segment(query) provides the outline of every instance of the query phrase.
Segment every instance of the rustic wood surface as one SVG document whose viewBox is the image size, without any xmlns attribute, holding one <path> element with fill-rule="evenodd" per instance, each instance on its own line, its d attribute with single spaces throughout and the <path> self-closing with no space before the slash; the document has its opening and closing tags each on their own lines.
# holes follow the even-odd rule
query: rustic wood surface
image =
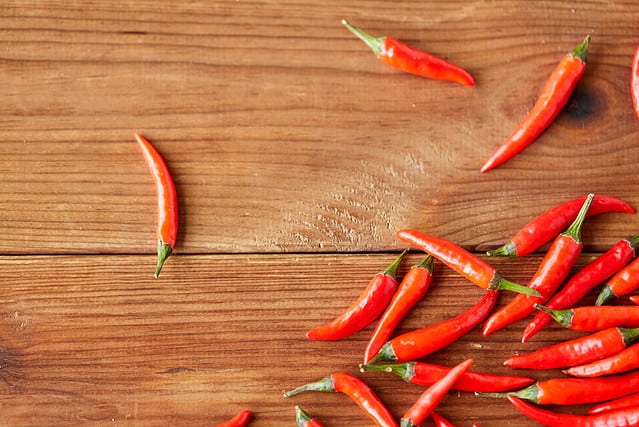
<svg viewBox="0 0 639 427">
<path fill-rule="evenodd" d="M 592 192 L 620 197 L 638 208 L 639 123 L 629 96 L 631 59 L 639 40 L 639 3 L 631 1 L 423 1 L 375 2 L 177 1 L 93 2 L 0 1 L 0 272 L 0 426 L 86 425 L 212 426 L 247 407 L 255 412 L 251 426 L 294 425 L 294 404 L 318 416 L 327 426 L 372 424 L 353 403 L 341 395 L 311 393 L 285 399 L 282 392 L 341 369 L 365 378 L 398 418 L 423 389 L 387 375 L 356 370 L 372 327 L 340 342 L 311 342 L 304 337 L 308 329 L 333 318 L 357 296 L 371 277 L 406 247 L 394 237 L 398 228 L 416 228 L 454 241 L 479 254 L 502 243 L 533 216 L 561 202 Z M 481 175 L 478 168 L 529 110 L 551 69 L 588 34 L 593 36 L 587 70 L 567 108 L 535 144 L 498 169 Z M 473 88 L 406 75 L 385 66 L 339 22 L 343 17 L 375 36 L 391 35 L 468 69 L 478 82 Z M 142 131 L 163 154 L 175 178 L 180 202 L 180 231 L 175 252 L 155 281 L 155 197 L 153 184 L 132 135 Z M 511 374 L 502 364 L 504 357 L 576 335 L 554 326 L 526 344 L 519 343 L 524 321 L 484 339 L 478 330 L 428 359 L 448 366 L 473 356 L 478 370 Z M 484 292 L 438 263 L 433 289 L 399 327 L 405 331 L 459 314 Z M 451 393 L 438 410 L 460 426 L 533 426 L 504 401 L 482 399 L 467 393 Z M 625 236 L 639 232 L 638 215 L 606 214 L 586 221 L 582 265 Z M 542 257 L 540 253 L 519 260 L 490 259 L 507 278 L 526 284 Z M 560 372 L 522 372 L 541 379 Z M 401 270 L 421 257 L 413 250 Z M 581 407 L 552 409 L 583 412 Z"/>
</svg>

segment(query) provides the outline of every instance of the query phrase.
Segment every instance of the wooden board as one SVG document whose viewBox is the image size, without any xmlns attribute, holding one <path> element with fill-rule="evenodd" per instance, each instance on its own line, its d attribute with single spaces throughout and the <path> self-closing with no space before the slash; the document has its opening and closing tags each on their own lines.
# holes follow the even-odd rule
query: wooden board
<svg viewBox="0 0 639 427">
<path fill-rule="evenodd" d="M 362 375 L 399 417 L 421 390 L 392 377 L 356 371 L 371 328 L 335 344 L 310 342 L 304 336 L 307 329 L 334 316 L 357 295 L 371 276 L 406 246 L 394 236 L 400 228 L 417 228 L 449 239 L 478 254 L 501 244 L 532 217 L 561 202 L 592 192 L 620 197 L 637 208 L 638 123 L 629 93 L 632 55 L 639 42 L 636 2 L 464 1 L 332 2 L 160 1 L 120 2 L 0 1 L 0 93 L 0 271 L 4 279 L 0 299 L 0 425 L 214 425 L 245 407 L 255 410 L 254 426 L 292 425 L 295 403 L 318 415 L 327 426 L 371 424 L 356 406 L 335 395 L 306 395 L 284 400 L 281 392 L 339 369 Z M 588 34 L 593 36 L 587 69 L 567 107 L 540 139 L 510 162 L 484 175 L 478 168 L 528 111 L 552 68 Z M 406 75 L 385 66 L 340 23 L 345 18 L 375 36 L 390 35 L 467 68 L 478 82 L 473 88 Z M 132 136 L 136 130 L 146 135 L 164 155 L 175 179 L 180 202 L 180 231 L 176 248 L 159 281 L 153 280 L 156 211 L 153 184 Z M 522 323 L 485 339 L 478 331 L 433 358 L 449 365 L 471 355 L 477 357 L 477 369 L 505 373 L 504 357 L 573 335 L 556 328 L 528 345 L 519 344 Z M 438 285 L 401 327 L 405 330 L 463 311 L 483 293 L 440 265 Z M 505 401 L 487 401 L 464 393 L 448 396 L 440 410 L 459 425 L 508 426 L 517 414 Z M 582 265 L 624 236 L 639 232 L 638 215 L 606 214 L 586 221 Z M 541 253 L 519 260 L 492 260 L 511 278 L 526 283 L 541 259 Z M 518 417 L 518 425 L 536 425 Z"/>
</svg>

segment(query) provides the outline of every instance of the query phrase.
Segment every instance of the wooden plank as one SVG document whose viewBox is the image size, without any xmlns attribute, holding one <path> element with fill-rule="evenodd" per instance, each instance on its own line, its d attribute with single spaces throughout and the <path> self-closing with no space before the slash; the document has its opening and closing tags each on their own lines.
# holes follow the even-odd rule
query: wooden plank
<svg viewBox="0 0 639 427">
<path fill-rule="evenodd" d="M 307 330 L 333 318 L 359 294 L 373 275 L 396 257 L 396 253 L 351 255 L 202 255 L 178 256 L 168 262 L 159 281 L 152 278 L 154 259 L 149 256 L 40 256 L 0 257 L 0 274 L 4 279 L 0 298 L 0 421 L 5 425 L 105 425 L 212 425 L 247 407 L 256 413 L 252 427 L 292 424 L 295 403 L 318 415 L 327 426 L 368 424 L 366 416 L 343 395 L 308 393 L 287 399 L 281 393 L 339 370 L 349 372 L 367 381 L 399 418 L 424 388 L 408 384 L 388 373 L 357 372 L 372 326 L 344 340 L 333 342 L 313 342 L 304 337 Z M 525 352 L 578 334 L 553 326 L 525 344 L 519 343 L 524 321 L 519 322 L 490 336 L 482 338 L 479 328 L 449 347 L 424 359 L 449 366 L 474 356 L 476 370 L 506 374 L 515 373 L 541 379 L 562 374 L 557 371 L 513 370 L 502 365 L 503 358 L 518 352 Z M 398 328 L 397 334 L 455 316 L 474 304 L 485 292 L 436 262 L 435 279 L 427 295 Z M 496 427 L 513 425 L 532 426 L 505 401 L 480 398 L 468 393 L 450 393 L 438 409 L 459 426 L 475 422 Z M 520 260 L 494 259 L 494 264 L 509 279 L 524 282 L 533 274 L 540 257 L 533 256 Z M 401 267 L 400 276 L 422 256 L 411 252 Z M 502 305 L 511 298 L 505 292 L 497 304 Z M 587 253 L 579 264 L 590 261 Z M 562 410 L 579 411 L 584 409 L 571 407 Z"/>
<path fill-rule="evenodd" d="M 636 120 L 629 98 L 630 59 L 639 38 L 636 27 L 639 5 L 631 1 L 581 2 L 508 1 L 504 2 L 396 2 L 387 11 L 374 1 L 345 6 L 342 2 L 133 2 L 85 7 L 66 2 L 0 2 L 0 72 L 3 77 L 3 102 L 0 106 L 0 166 L 1 253 L 151 253 L 155 248 L 153 188 L 131 133 L 142 130 L 161 149 L 174 173 L 180 197 L 182 226 L 177 251 L 186 253 L 309 252 L 398 250 L 395 230 L 405 227 L 423 228 L 477 250 L 500 244 L 535 213 L 590 191 L 624 198 L 637 207 L 635 164 L 639 161 Z M 479 166 L 525 114 L 558 59 L 589 33 L 593 37 L 588 69 L 572 103 L 538 142 L 503 168 L 480 176 Z M 404 75 L 379 63 L 368 49 L 339 23 L 345 17 L 375 35 L 389 34 L 466 67 L 477 78 L 477 87 L 469 88 Z M 589 249 L 600 251 L 624 235 L 639 231 L 637 217 L 615 217 L 595 221 L 586 238 Z"/>
</svg>

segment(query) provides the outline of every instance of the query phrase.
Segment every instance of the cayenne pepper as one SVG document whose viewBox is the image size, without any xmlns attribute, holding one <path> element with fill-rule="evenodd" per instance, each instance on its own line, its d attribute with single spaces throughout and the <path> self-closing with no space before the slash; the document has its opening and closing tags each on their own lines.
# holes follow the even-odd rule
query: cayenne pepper
<svg viewBox="0 0 639 427">
<path fill-rule="evenodd" d="M 565 373 L 572 376 L 581 377 L 596 377 L 606 375 L 611 375 L 629 371 L 639 367 L 639 344 L 634 344 L 619 352 L 605 358 L 581 365 L 572 367 L 563 371 Z"/>
<path fill-rule="evenodd" d="M 134 135 L 138 144 L 142 151 L 155 183 L 158 201 L 158 227 L 157 231 L 158 237 L 158 245 L 157 249 L 158 259 L 154 275 L 157 279 L 165 261 L 172 252 L 175 246 L 178 228 L 178 207 L 177 194 L 173 179 L 167 166 L 163 158 L 150 142 L 139 133 L 136 132 Z"/>
<path fill-rule="evenodd" d="M 627 427 L 639 425 L 639 407 L 629 408 L 597 415 L 576 415 L 572 414 L 555 412 L 540 408 L 534 405 L 512 396 L 507 397 L 513 406 L 527 417 L 544 425 L 550 427 Z"/>
<path fill-rule="evenodd" d="M 528 386 L 536 381 L 532 378 L 523 376 L 507 375 L 498 375 L 487 373 L 472 371 L 467 371 L 458 379 L 453 388 L 460 391 L 479 392 L 495 392 L 515 390 Z M 444 366 L 418 361 L 389 364 L 379 364 L 365 365 L 361 366 L 361 370 L 369 370 L 393 373 L 409 383 L 426 386 L 430 386 L 449 372 L 451 368 Z"/>
<path fill-rule="evenodd" d="M 431 236 L 415 230 L 400 230 L 397 234 L 400 239 L 417 247 L 430 254 L 481 288 L 493 290 L 507 290 L 532 295 L 539 296 L 538 292 L 534 290 L 513 282 L 504 279 L 491 265 L 452 242 L 442 238 Z"/>
<path fill-rule="evenodd" d="M 410 331 L 393 338 L 385 343 L 377 354 L 371 360 L 369 365 L 385 362 L 406 362 L 418 359 L 445 347 L 456 341 L 471 330 L 485 318 L 493 308 L 498 298 L 499 293 L 495 289 L 486 293 L 473 307 L 453 318 L 415 330 Z"/>
<path fill-rule="evenodd" d="M 595 305 L 601 305 L 606 303 L 610 300 L 630 293 L 639 288 L 639 258 L 636 258 L 631 262 L 615 274 L 606 284 L 602 289 L 596 300 Z"/>
<path fill-rule="evenodd" d="M 467 86 L 473 86 L 475 83 L 473 78 L 467 71 L 444 60 L 421 50 L 416 49 L 397 39 L 388 36 L 374 37 L 367 34 L 360 29 L 352 25 L 344 19 L 341 23 L 344 25 L 367 45 L 374 53 L 377 58 L 383 62 L 395 68 L 411 74 L 433 79 L 451 81 Z"/>
<path fill-rule="evenodd" d="M 249 422 L 252 416 L 252 412 L 249 410 L 243 410 L 234 416 L 234 417 L 227 421 L 217 425 L 216 427 L 245 427 Z"/>
<path fill-rule="evenodd" d="M 632 60 L 632 67 L 630 83 L 630 89 L 631 97 L 634 109 L 637 116 L 639 117 L 639 45 L 635 50 Z"/>
<path fill-rule="evenodd" d="M 432 270 L 433 260 L 432 256 L 427 255 L 422 261 L 410 268 L 401 281 L 395 294 L 379 321 L 366 347 L 364 357 L 364 364 L 367 364 L 374 355 L 377 354 L 382 345 L 388 340 L 396 327 L 401 321 L 409 310 L 425 295 L 429 288 L 432 281 Z"/>
<path fill-rule="evenodd" d="M 346 395 L 356 402 L 361 409 L 380 427 L 399 427 L 393 416 L 373 390 L 368 385 L 358 378 L 348 373 L 342 372 L 337 372 L 325 377 L 317 382 L 309 383 L 292 390 L 284 393 L 284 397 L 291 397 L 305 391 L 334 392 L 339 392 Z"/>
<path fill-rule="evenodd" d="M 544 306 L 536 305 L 536 308 L 551 315 L 556 322 L 565 327 L 573 330 L 591 332 L 618 326 L 628 328 L 639 327 L 639 306 L 582 306 L 571 309 L 559 310 L 554 310 Z"/>
<path fill-rule="evenodd" d="M 431 416 L 434 422 L 436 427 L 456 427 L 454 424 L 439 414 L 435 412 L 432 412 Z"/>
<path fill-rule="evenodd" d="M 501 329 L 514 322 L 524 318 L 535 311 L 534 304 L 541 304 L 551 297 L 565 279 L 580 256 L 583 245 L 581 239 L 581 228 L 587 212 L 591 204 L 594 194 L 590 193 L 584 202 L 576 218 L 566 231 L 557 236 L 541 262 L 533 277 L 529 282 L 528 287 L 537 291 L 542 296 L 536 297 L 520 294 L 516 296 L 507 304 L 495 313 L 487 320 L 482 333 L 487 336 Z"/>
<path fill-rule="evenodd" d="M 418 427 L 427 419 L 459 378 L 470 368 L 475 361 L 471 358 L 460 363 L 453 368 L 442 378 L 429 387 L 423 392 L 412 406 L 405 412 L 400 421 L 400 427 Z"/>
<path fill-rule="evenodd" d="M 588 414 L 598 414 L 617 410 L 622 409 L 634 407 L 639 407 L 639 392 L 625 396 L 594 406 L 588 410 Z"/>
<path fill-rule="evenodd" d="M 299 406 L 295 406 L 296 414 L 296 423 L 298 427 L 324 427 L 322 423 L 316 418 L 312 417 L 305 411 Z"/>
<path fill-rule="evenodd" d="M 580 270 L 565 284 L 561 290 L 554 295 L 546 305 L 548 308 L 561 310 L 571 307 L 584 297 L 589 291 L 616 273 L 635 257 L 637 248 L 639 244 L 639 234 L 634 236 L 622 239 L 615 244 L 610 249 Z M 546 326 L 553 320 L 551 316 L 544 312 L 539 311 L 526 327 L 522 336 L 522 342 L 526 342 L 534 335 Z"/>
<path fill-rule="evenodd" d="M 550 345 L 529 353 L 510 357 L 504 361 L 504 365 L 514 368 L 545 369 L 564 368 L 588 363 L 620 352 L 639 337 L 639 328 L 630 329 L 618 327 L 601 330 L 592 334 Z"/>
<path fill-rule="evenodd" d="M 586 66 L 586 60 L 591 36 L 586 36 L 583 42 L 566 55 L 562 59 L 552 72 L 533 107 L 512 133 L 499 147 L 480 169 L 482 173 L 486 172 L 500 165 L 513 157 L 538 138 L 545 129 L 550 125 L 567 103 L 574 89 L 584 73 Z"/>
<path fill-rule="evenodd" d="M 398 268 L 406 252 L 404 251 L 384 270 L 378 273 L 370 280 L 368 285 L 364 291 L 350 307 L 330 323 L 314 328 L 307 332 L 307 338 L 314 340 L 338 340 L 347 337 L 369 325 L 383 312 L 391 299 L 398 285 L 396 276 Z"/>
</svg>

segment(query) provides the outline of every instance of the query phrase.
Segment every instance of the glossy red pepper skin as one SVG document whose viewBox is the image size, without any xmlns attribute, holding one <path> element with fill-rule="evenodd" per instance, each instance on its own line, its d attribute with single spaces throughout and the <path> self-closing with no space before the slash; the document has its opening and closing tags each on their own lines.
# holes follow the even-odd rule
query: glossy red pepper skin
<svg viewBox="0 0 639 427">
<path fill-rule="evenodd" d="M 398 267 L 406 252 L 403 252 L 383 271 L 376 274 L 370 281 L 363 293 L 353 302 L 349 308 L 328 324 L 322 325 L 312 329 L 307 332 L 307 338 L 314 340 L 338 340 L 347 337 L 371 324 L 375 319 L 381 315 L 389 303 L 398 285 L 396 276 Z"/>
<path fill-rule="evenodd" d="M 381 37 L 373 37 L 365 33 L 360 29 L 352 25 L 345 20 L 341 21 L 348 29 L 369 46 L 379 60 L 395 68 L 411 74 L 433 79 L 451 81 L 467 86 L 473 86 L 475 83 L 473 78 L 467 71 L 440 58 L 428 53 L 410 46 L 403 42 L 394 38 L 385 36 Z"/>
<path fill-rule="evenodd" d="M 456 390 L 474 392 L 497 392 L 514 390 L 522 388 L 532 384 L 536 381 L 532 378 L 523 376 L 507 375 L 498 375 L 487 373 L 472 371 L 466 371 L 457 381 L 453 387 Z M 431 385 L 443 377 L 449 372 L 451 368 L 444 366 L 418 361 L 389 364 L 383 364 L 365 365 L 361 366 L 362 370 L 371 370 L 392 373 L 398 376 L 404 380 L 413 384 L 427 386 Z"/>
<path fill-rule="evenodd" d="M 323 427 L 323 424 L 316 418 L 312 417 L 305 411 L 299 406 L 295 406 L 296 414 L 296 423 L 298 427 Z"/>
<path fill-rule="evenodd" d="M 544 425 L 550 427 L 629 427 L 639 425 L 639 407 L 627 409 L 596 415 L 577 415 L 566 413 L 555 412 L 540 408 L 523 400 L 511 396 L 507 398 L 513 405 L 518 410 L 527 417 Z"/>
<path fill-rule="evenodd" d="M 563 282 L 580 256 L 583 245 L 581 239 L 581 228 L 593 198 L 595 194 L 590 194 L 584 202 L 576 218 L 566 231 L 556 237 L 528 285 L 528 287 L 539 292 L 540 296 L 536 297 L 521 294 L 516 296 L 506 305 L 493 314 L 486 322 L 483 329 L 483 335 L 487 336 L 535 312 L 535 304 L 542 304 L 551 297 Z"/>
<path fill-rule="evenodd" d="M 552 297 L 546 305 L 549 308 L 558 310 L 570 308 L 579 301 L 593 288 L 612 276 L 620 270 L 636 256 L 636 250 L 639 243 L 639 234 L 621 240 L 614 244 L 610 249 L 580 270 Z M 525 328 L 522 338 L 522 342 L 526 342 L 553 320 L 549 314 L 539 311 Z"/>
<path fill-rule="evenodd" d="M 400 421 L 400 427 L 418 427 L 427 419 L 459 378 L 471 367 L 475 360 L 471 358 L 460 363 L 453 368 L 442 378 L 429 387 L 422 393 L 414 404 L 405 412 Z"/>
<path fill-rule="evenodd" d="M 419 263 L 411 267 L 405 275 L 399 285 L 397 290 L 380 319 L 366 347 L 364 357 L 364 364 L 367 364 L 373 356 L 377 354 L 384 343 L 389 339 L 396 327 L 415 304 L 420 301 L 427 292 L 432 281 L 432 268 L 433 260 L 432 256 L 428 255 Z"/>
<path fill-rule="evenodd" d="M 247 426 L 252 416 L 252 412 L 249 410 L 243 410 L 234 416 L 234 417 L 227 421 L 217 425 L 216 427 L 243 427 Z"/>
<path fill-rule="evenodd" d="M 570 52 L 564 56 L 560 62 L 552 72 L 533 107 L 512 133 L 499 147 L 480 169 L 482 173 L 486 172 L 502 164 L 513 157 L 538 138 L 545 129 L 551 124 L 567 103 L 574 89 L 584 73 L 586 68 L 586 60 L 591 36 L 586 36 L 583 42 Z"/>
<path fill-rule="evenodd" d="M 454 424 L 439 414 L 435 412 L 434 411 L 431 415 L 431 416 L 436 427 L 456 427 Z"/>
<path fill-rule="evenodd" d="M 414 230 L 401 230 L 396 234 L 401 240 L 419 248 L 442 262 L 479 287 L 492 290 L 508 290 L 538 296 L 537 292 L 526 287 L 509 281 L 503 278 L 491 265 L 452 242 L 445 239 L 433 236 Z"/>
<path fill-rule="evenodd" d="M 488 255 L 501 256 L 525 256 L 535 251 L 552 240 L 573 222 L 582 206 L 587 196 L 583 196 L 560 204 L 548 210 L 532 219 L 513 236 L 510 241 L 498 248 L 487 252 Z M 614 212 L 634 214 L 636 210 L 623 200 L 614 197 L 602 195 L 595 195 L 587 214 L 587 218 L 597 214 Z"/>
<path fill-rule="evenodd" d="M 139 133 L 135 133 L 134 135 L 154 179 L 158 201 L 158 246 L 157 250 L 158 256 L 158 260 L 154 277 L 158 277 L 165 261 L 172 252 L 175 246 L 178 228 L 178 207 L 177 194 L 173 179 L 167 166 L 163 158 L 151 143 Z"/>
<path fill-rule="evenodd" d="M 630 408 L 635 407 L 639 407 L 639 392 L 608 401 L 594 406 L 588 410 L 588 414 L 599 414 L 607 412 L 616 411 L 622 409 Z"/>
<path fill-rule="evenodd" d="M 537 369 L 548 369 L 563 368 L 580 365 L 618 353 L 624 349 L 639 336 L 639 328 L 628 329 L 616 327 L 607 329 L 588 335 L 550 345 L 526 354 L 513 356 L 505 360 L 504 365 L 514 368 Z"/>
<path fill-rule="evenodd" d="M 597 377 L 605 375 L 613 375 L 639 368 L 639 344 L 634 344 L 613 355 L 582 365 L 574 366 L 563 371 L 567 374 L 576 377 Z"/>
<path fill-rule="evenodd" d="M 639 45 L 635 50 L 632 60 L 632 66 L 630 83 L 630 88 L 631 98 L 636 115 L 639 117 Z"/>
<path fill-rule="evenodd" d="M 413 361 L 432 353 L 449 345 L 456 341 L 471 330 L 489 314 L 498 299 L 498 291 L 492 290 L 486 293 L 474 306 L 457 316 L 416 330 L 410 331 L 395 337 L 385 343 L 377 354 L 371 360 L 369 365 L 387 362 L 406 362 Z"/>
<path fill-rule="evenodd" d="M 538 306 L 537 308 L 548 313 L 560 324 L 565 327 L 573 330 L 589 332 L 596 331 L 613 327 L 618 327 L 632 328 L 639 327 L 639 306 L 582 306 L 570 309 L 560 310 L 552 310 L 542 306 Z"/>
<path fill-rule="evenodd" d="M 639 288 L 639 258 L 636 258 L 631 262 L 615 274 L 606 284 L 602 289 L 596 300 L 595 305 L 601 305 L 606 303 L 611 299 L 626 295 L 634 291 Z"/>
<path fill-rule="evenodd" d="M 284 393 L 284 397 L 291 397 L 305 391 L 334 392 L 340 392 L 351 398 L 379 427 L 399 427 L 393 416 L 373 390 L 364 382 L 358 378 L 348 373 L 342 372 L 336 372 L 316 382 L 306 384 L 299 387 L 288 392 Z"/>
</svg>

